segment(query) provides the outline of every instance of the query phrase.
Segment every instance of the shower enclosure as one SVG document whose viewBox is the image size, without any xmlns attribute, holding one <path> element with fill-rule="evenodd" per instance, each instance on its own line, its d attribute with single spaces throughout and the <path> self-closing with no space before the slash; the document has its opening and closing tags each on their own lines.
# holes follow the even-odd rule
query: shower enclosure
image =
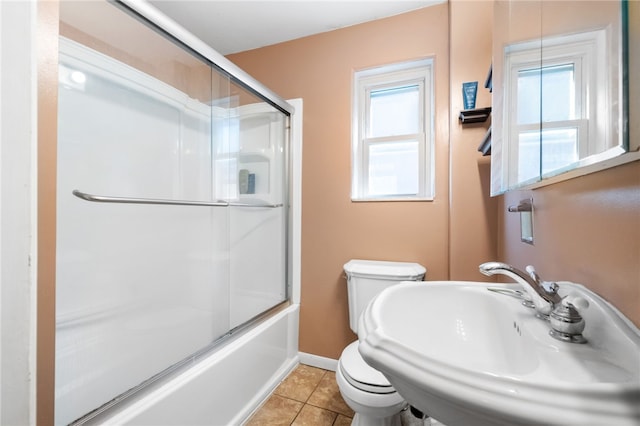
<svg viewBox="0 0 640 426">
<path fill-rule="evenodd" d="M 211 352 L 237 332 L 251 326 L 257 317 L 288 304 L 288 139 L 292 107 L 225 62 L 216 64 L 217 55 L 200 45 L 190 46 L 188 33 L 181 41 L 150 21 L 161 21 L 163 16 L 132 10 L 127 5 L 104 2 L 62 2 L 60 21 L 56 313 L 56 424 L 84 421 L 126 397 L 144 392 L 147 386 Z"/>
</svg>

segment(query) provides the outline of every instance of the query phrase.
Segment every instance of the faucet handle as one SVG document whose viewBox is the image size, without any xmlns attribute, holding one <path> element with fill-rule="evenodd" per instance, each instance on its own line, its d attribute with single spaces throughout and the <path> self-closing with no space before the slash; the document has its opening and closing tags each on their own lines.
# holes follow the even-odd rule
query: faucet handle
<svg viewBox="0 0 640 426">
<path fill-rule="evenodd" d="M 530 265 L 526 266 L 525 270 L 536 284 L 542 287 L 543 280 L 542 282 L 542 280 L 536 271 L 533 265 Z"/>
<path fill-rule="evenodd" d="M 582 297 L 573 295 L 568 295 L 562 299 L 562 305 L 566 307 L 574 307 L 578 312 L 589 307 L 589 303 L 588 300 Z"/>
<path fill-rule="evenodd" d="M 574 296 L 570 295 L 563 298 L 560 304 L 556 306 L 549 316 L 551 327 L 550 335 L 555 338 L 562 341 L 574 343 L 585 343 L 588 341 L 581 335 L 585 327 L 585 322 L 579 311 L 585 309 L 589 306 L 589 302 L 585 299 L 579 296 Z"/>
<path fill-rule="evenodd" d="M 540 282 L 541 280 L 535 269 L 533 265 L 527 265 L 525 269 L 526 271 L 531 277 L 535 282 Z"/>
<path fill-rule="evenodd" d="M 542 280 L 532 265 L 528 265 L 525 269 L 534 282 L 542 288 L 543 288 L 546 293 L 551 294 L 556 294 L 559 287 L 556 282 Z"/>
<path fill-rule="evenodd" d="M 543 281 L 541 284 L 545 291 L 549 294 L 557 294 L 557 292 L 559 288 L 558 284 L 555 282 L 547 281 Z"/>
</svg>

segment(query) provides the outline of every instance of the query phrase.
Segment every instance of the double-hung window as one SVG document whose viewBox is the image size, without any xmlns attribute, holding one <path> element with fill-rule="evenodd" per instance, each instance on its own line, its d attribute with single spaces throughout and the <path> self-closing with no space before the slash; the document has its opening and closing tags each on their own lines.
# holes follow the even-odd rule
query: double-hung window
<svg viewBox="0 0 640 426">
<path fill-rule="evenodd" d="M 433 63 L 432 58 L 384 66 L 355 72 L 354 77 L 352 140 L 352 199 L 365 201 L 404 200 L 433 200 L 433 191 Z"/>
<path fill-rule="evenodd" d="M 595 117 L 606 117 L 598 111 L 606 107 L 607 91 L 604 68 L 605 64 L 605 30 L 599 30 L 584 33 L 545 38 L 542 42 L 527 42 L 509 46 L 505 51 L 505 98 L 507 102 L 505 110 L 506 138 L 509 142 L 508 162 L 518 167 L 510 167 L 510 185 L 535 181 L 540 177 L 560 172 L 586 157 L 602 150 L 600 146 L 606 142 L 606 125 Z"/>
</svg>

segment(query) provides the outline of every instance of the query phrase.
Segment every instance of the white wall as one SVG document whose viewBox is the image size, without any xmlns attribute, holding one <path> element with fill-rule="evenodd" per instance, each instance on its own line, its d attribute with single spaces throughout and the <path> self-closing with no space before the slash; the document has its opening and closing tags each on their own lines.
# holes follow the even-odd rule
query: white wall
<svg viewBox="0 0 640 426">
<path fill-rule="evenodd" d="M 33 301 L 35 297 L 35 275 L 34 243 L 31 237 L 35 235 L 35 188 L 36 118 L 36 71 L 34 49 L 35 17 L 36 7 L 34 2 L 0 2 L 0 328 L 0 425 L 20 425 L 33 424 L 35 417 L 35 370 L 34 366 L 35 350 L 35 311 Z"/>
</svg>

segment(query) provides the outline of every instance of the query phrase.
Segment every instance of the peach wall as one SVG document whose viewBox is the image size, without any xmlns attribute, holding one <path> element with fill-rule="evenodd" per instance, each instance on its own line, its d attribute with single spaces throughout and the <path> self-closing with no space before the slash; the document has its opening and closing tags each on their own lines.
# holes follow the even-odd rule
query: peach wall
<svg viewBox="0 0 640 426">
<path fill-rule="evenodd" d="M 418 262 L 426 266 L 430 280 L 448 279 L 448 138 L 449 109 L 448 4 L 443 4 L 388 18 L 233 55 L 228 58 L 284 98 L 304 98 L 302 209 L 302 280 L 300 326 L 300 351 L 337 359 L 345 346 L 356 338 L 349 328 L 346 281 L 343 275 L 343 264 L 353 258 L 376 259 Z M 350 197 L 350 159 L 351 83 L 353 70 L 428 56 L 435 56 L 436 107 L 436 199 L 432 202 L 351 202 Z"/>
<path fill-rule="evenodd" d="M 36 343 L 37 347 L 36 366 L 36 425 L 52 425 L 54 417 L 55 367 L 55 286 L 56 264 L 56 183 L 57 139 L 58 53 L 58 1 L 40 0 L 38 4 L 37 21 L 37 77 L 38 81 L 37 94 L 38 122 L 37 155 L 38 164 L 37 191 L 37 308 Z"/>
<path fill-rule="evenodd" d="M 477 150 L 491 122 L 461 125 L 458 119 L 458 112 L 463 108 L 462 83 L 468 81 L 478 81 L 477 107 L 491 106 L 491 94 L 484 84 L 491 63 L 493 10 L 492 3 L 487 1 L 473 2 L 462 0 L 450 1 L 451 111 L 451 136 L 450 159 L 451 168 L 450 219 L 450 280 L 492 281 L 478 272 L 478 264 L 497 259 L 497 216 L 498 200 L 489 196 L 490 174 L 490 156 L 483 157 Z"/>
<path fill-rule="evenodd" d="M 569 280 L 581 283 L 602 296 L 614 305 L 640 327 L 640 161 L 628 164 L 530 191 L 513 191 L 501 197 L 499 228 L 499 258 L 520 268 L 532 263 L 545 280 Z M 532 246 L 519 242 L 519 220 L 517 214 L 505 213 L 508 206 L 528 197 L 534 197 L 534 233 L 535 242 Z M 629 2 L 632 67 L 629 72 L 630 77 L 639 75 L 640 37 L 640 2 Z M 632 132 L 629 137 L 636 142 L 640 138 L 639 109 L 640 86 L 634 79 L 630 92 L 630 98 L 632 102 L 630 120 Z"/>
<path fill-rule="evenodd" d="M 583 284 L 609 301 L 640 326 L 640 161 L 632 163 L 531 191 L 513 191 L 502 197 L 500 258 L 509 263 L 521 268 L 529 264 L 534 265 L 544 280 L 568 280 Z M 530 197 L 534 199 L 534 246 L 520 242 L 518 214 L 505 213 L 508 205 L 517 204 L 518 200 Z"/>
</svg>

